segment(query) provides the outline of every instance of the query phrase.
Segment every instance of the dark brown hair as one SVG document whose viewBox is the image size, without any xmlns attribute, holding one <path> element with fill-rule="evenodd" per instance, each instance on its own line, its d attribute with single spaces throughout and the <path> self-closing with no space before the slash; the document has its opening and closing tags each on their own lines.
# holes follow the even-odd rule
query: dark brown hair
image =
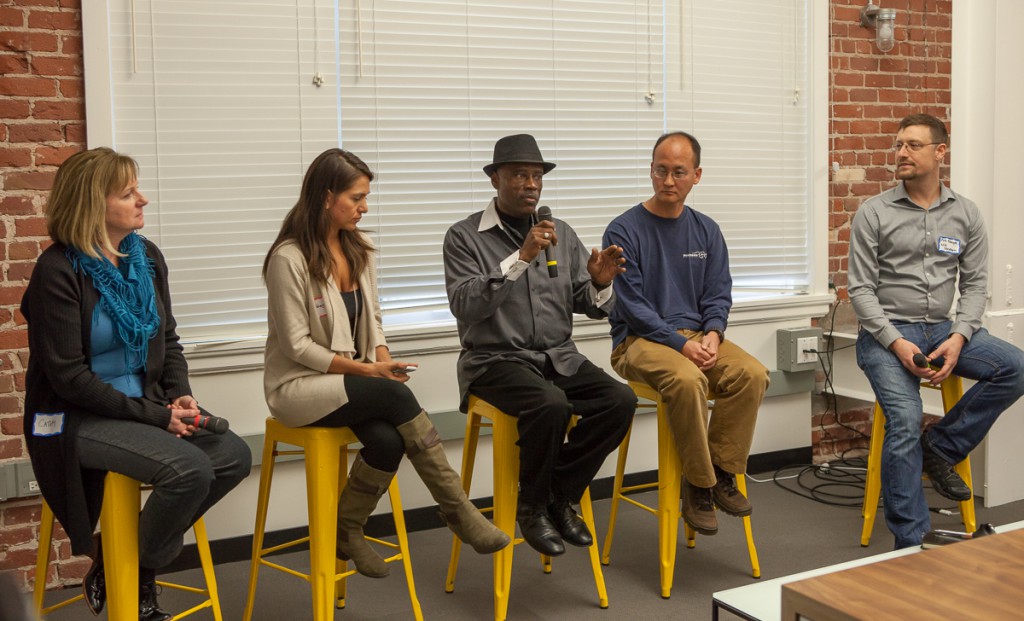
<svg viewBox="0 0 1024 621">
<path fill-rule="evenodd" d="M 897 130 L 901 131 L 907 127 L 912 126 L 924 126 L 929 127 L 933 143 L 940 144 L 948 144 L 949 140 L 948 132 L 944 123 L 936 117 L 929 114 L 921 113 L 910 115 L 902 119 Z"/>
<path fill-rule="evenodd" d="M 327 241 L 330 224 L 330 215 L 325 207 L 329 193 L 339 194 L 348 190 L 363 177 L 372 181 L 375 175 L 362 160 L 353 154 L 338 148 L 332 148 L 320 154 L 310 165 L 305 174 L 298 200 L 285 217 L 280 231 L 264 261 L 262 275 L 266 278 L 271 257 L 279 246 L 288 241 L 296 241 L 306 261 L 311 278 L 320 285 L 326 285 L 333 263 Z M 352 280 L 358 279 L 367 267 L 373 247 L 362 232 L 341 230 L 339 236 L 343 252 L 350 265 Z"/>
</svg>

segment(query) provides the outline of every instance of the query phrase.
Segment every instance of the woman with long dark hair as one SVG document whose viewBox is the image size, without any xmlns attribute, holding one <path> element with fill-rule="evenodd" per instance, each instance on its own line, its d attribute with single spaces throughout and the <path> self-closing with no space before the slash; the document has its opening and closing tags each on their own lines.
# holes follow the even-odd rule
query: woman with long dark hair
<svg viewBox="0 0 1024 621">
<path fill-rule="evenodd" d="M 343 426 L 351 428 L 364 446 L 354 463 L 339 502 L 337 556 L 344 560 L 352 560 L 361 574 L 381 578 L 390 573 L 383 559 L 366 543 L 362 528 L 391 482 L 405 453 L 429 490 L 450 530 L 480 553 L 492 553 L 508 545 L 511 539 L 480 514 L 464 494 L 460 479 L 448 463 L 438 433 L 407 385 L 409 363 L 392 360 L 384 337 L 377 291 L 374 246 L 358 226 L 366 208 L 373 173 L 357 156 L 340 149 L 329 149 L 317 157 L 306 172 L 298 202 L 289 212 L 264 264 L 263 274 L 267 287 L 269 332 L 265 354 L 264 390 L 271 413 L 287 426 Z"/>
</svg>

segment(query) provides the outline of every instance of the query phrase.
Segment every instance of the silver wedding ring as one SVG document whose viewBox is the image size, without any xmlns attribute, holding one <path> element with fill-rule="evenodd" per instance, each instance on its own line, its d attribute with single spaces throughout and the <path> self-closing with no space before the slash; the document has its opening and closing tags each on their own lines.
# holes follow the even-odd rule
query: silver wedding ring
<svg viewBox="0 0 1024 621">
<path fill-rule="evenodd" d="M 550 237 L 550 233 L 546 232 L 544 232 L 543 235 L 545 239 L 549 239 Z"/>
</svg>

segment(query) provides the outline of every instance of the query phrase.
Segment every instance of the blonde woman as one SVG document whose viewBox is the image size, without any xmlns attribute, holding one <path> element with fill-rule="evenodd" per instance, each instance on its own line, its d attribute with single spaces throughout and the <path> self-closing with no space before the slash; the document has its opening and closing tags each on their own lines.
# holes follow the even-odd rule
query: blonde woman
<svg viewBox="0 0 1024 621">
<path fill-rule="evenodd" d="M 54 243 L 40 255 L 20 307 L 28 323 L 30 358 L 27 374 L 24 427 L 26 443 L 42 494 L 69 535 L 73 554 L 92 554 L 93 562 L 83 584 L 87 606 L 98 615 L 106 598 L 101 549 L 93 534 L 100 512 L 105 471 L 115 471 L 154 487 L 139 517 L 140 559 L 139 621 L 163 621 L 172 617 L 158 607 L 155 572 L 175 559 L 182 549 L 184 534 L 199 517 L 240 482 L 250 472 L 250 453 L 245 443 L 233 433 L 214 434 L 197 428 L 195 417 L 208 414 L 193 398 L 171 308 L 166 263 L 157 247 L 136 232 L 143 227 L 146 199 L 139 188 L 137 162 L 106 147 L 73 154 L 58 170 L 47 206 L 47 228 Z"/>
</svg>

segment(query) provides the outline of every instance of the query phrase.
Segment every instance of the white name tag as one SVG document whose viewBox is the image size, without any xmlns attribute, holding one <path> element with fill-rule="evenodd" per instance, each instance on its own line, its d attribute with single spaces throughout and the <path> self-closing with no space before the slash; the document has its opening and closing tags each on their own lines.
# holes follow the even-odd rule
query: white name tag
<svg viewBox="0 0 1024 621">
<path fill-rule="evenodd" d="M 327 314 L 326 305 L 324 299 L 321 297 L 315 297 L 314 300 L 314 305 L 319 318 L 324 318 Z"/>
<path fill-rule="evenodd" d="M 58 435 L 62 433 L 64 424 L 65 414 L 61 413 L 48 414 L 42 413 L 36 413 L 34 419 L 32 433 L 33 435 L 42 437 Z"/>
<path fill-rule="evenodd" d="M 959 255 L 961 251 L 961 241 L 955 238 L 947 237 L 940 237 L 938 240 L 938 251 L 943 253 Z"/>
</svg>

